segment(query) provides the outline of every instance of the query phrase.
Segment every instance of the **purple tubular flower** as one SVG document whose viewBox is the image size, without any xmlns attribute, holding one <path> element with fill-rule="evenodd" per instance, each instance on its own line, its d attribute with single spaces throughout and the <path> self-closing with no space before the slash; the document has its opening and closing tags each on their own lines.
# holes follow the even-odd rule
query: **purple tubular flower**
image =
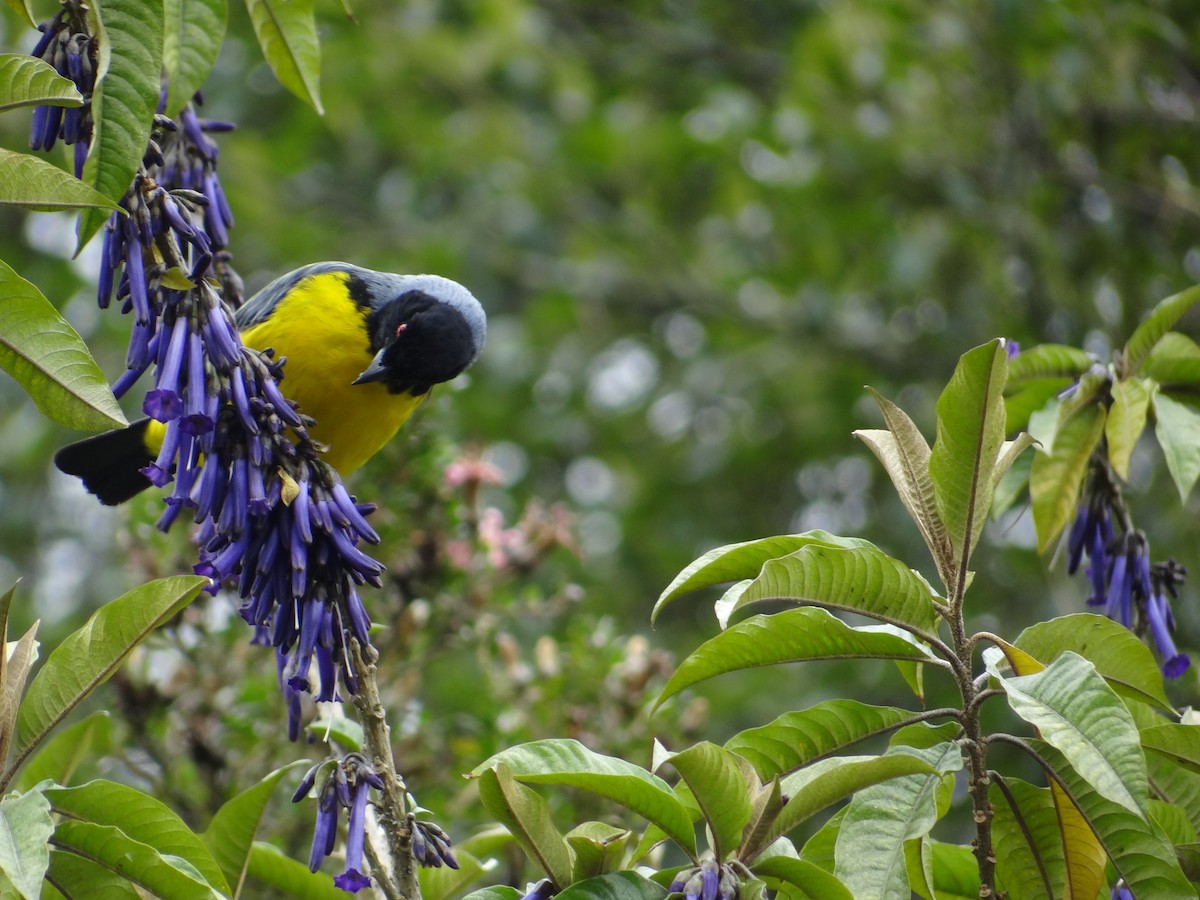
<svg viewBox="0 0 1200 900">
<path fill-rule="evenodd" d="M 1132 628 L 1132 575 L 1128 563 L 1128 553 L 1121 553 L 1113 558 L 1106 603 L 1105 615 L 1119 622 L 1127 628 Z"/>
<path fill-rule="evenodd" d="M 369 543 L 376 544 L 380 542 L 380 537 L 369 524 L 360 512 L 346 491 L 344 485 L 336 482 L 332 490 L 332 498 L 336 507 L 345 518 L 346 524 L 353 529 L 356 534 Z"/>
<path fill-rule="evenodd" d="M 1156 647 L 1163 660 L 1162 670 L 1165 677 L 1174 679 L 1182 675 L 1190 666 L 1190 660 L 1188 656 L 1179 652 L 1173 640 L 1171 632 L 1172 616 L 1166 595 L 1161 591 L 1152 595 L 1147 602 L 1145 608 L 1147 622 Z"/>
<path fill-rule="evenodd" d="M 720 872 L 720 868 L 717 862 L 711 859 L 705 859 L 701 865 L 701 900 L 717 900 Z"/>
<path fill-rule="evenodd" d="M 352 893 L 371 885 L 371 879 L 362 873 L 362 861 L 365 833 L 365 812 L 369 787 L 364 779 L 355 784 L 349 818 L 346 848 L 346 870 L 335 878 L 335 886 Z"/>
<path fill-rule="evenodd" d="M 310 871 L 317 872 L 325 856 L 331 853 L 336 840 L 338 817 L 338 805 L 332 779 L 326 781 L 318 800 L 318 811 L 309 863 Z M 294 797 L 294 803 L 302 798 Z"/>
</svg>

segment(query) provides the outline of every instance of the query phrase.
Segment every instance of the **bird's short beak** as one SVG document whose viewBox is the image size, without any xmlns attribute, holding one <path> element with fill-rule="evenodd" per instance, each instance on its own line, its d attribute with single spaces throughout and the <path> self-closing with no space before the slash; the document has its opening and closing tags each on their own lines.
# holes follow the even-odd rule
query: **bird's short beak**
<svg viewBox="0 0 1200 900">
<path fill-rule="evenodd" d="M 369 366 L 354 380 L 353 384 L 357 385 L 375 382 L 382 380 L 386 376 L 387 371 L 383 363 L 383 349 L 376 354 Z"/>
</svg>

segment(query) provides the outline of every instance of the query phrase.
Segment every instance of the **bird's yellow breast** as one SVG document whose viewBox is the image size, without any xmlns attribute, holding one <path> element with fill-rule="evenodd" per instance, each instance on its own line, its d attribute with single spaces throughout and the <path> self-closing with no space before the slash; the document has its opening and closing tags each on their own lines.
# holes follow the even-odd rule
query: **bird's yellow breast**
<svg viewBox="0 0 1200 900">
<path fill-rule="evenodd" d="M 243 344 L 254 349 L 274 348 L 276 358 L 287 357 L 281 388 L 285 396 L 299 404 L 300 411 L 318 421 L 310 433 L 314 439 L 327 445 L 326 460 L 344 475 L 362 465 L 393 437 L 427 395 L 391 394 L 381 383 L 352 384 L 372 361 L 366 322 L 367 312 L 349 296 L 346 273 L 326 273 L 306 277 L 281 300 L 265 320 L 242 331 Z"/>
</svg>

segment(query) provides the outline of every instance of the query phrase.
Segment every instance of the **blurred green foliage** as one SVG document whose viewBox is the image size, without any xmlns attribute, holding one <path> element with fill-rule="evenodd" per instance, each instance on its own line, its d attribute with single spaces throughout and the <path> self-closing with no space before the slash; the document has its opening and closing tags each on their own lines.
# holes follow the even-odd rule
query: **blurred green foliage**
<svg viewBox="0 0 1200 900">
<path fill-rule="evenodd" d="M 353 22 L 334 3 L 321 6 L 323 119 L 280 88 L 260 58 L 243 8 L 232 3 L 228 39 L 206 91 L 204 114 L 240 124 L 221 140 L 221 176 L 235 213 L 234 260 L 251 290 L 298 264 L 332 258 L 399 272 L 435 271 L 468 285 L 490 312 L 489 347 L 471 375 L 440 393 L 352 485 L 360 496 L 378 501 L 392 583 L 368 598 L 386 667 L 395 667 L 391 713 L 402 766 L 421 803 L 466 824 L 482 815 L 457 776 L 503 745 L 540 736 L 580 736 L 602 750 L 649 759 L 649 735 L 686 732 L 716 739 L 773 714 L 778 680 L 706 685 L 699 698 L 646 722 L 641 707 L 676 653 L 716 626 L 676 612 L 645 637 L 652 598 L 689 559 L 717 544 L 814 526 L 867 537 L 902 559 L 925 560 L 920 542 L 867 452 L 849 433 L 878 421 L 863 384 L 901 402 L 927 430 L 936 392 L 963 351 L 994 336 L 1078 344 L 1105 357 L 1154 302 L 1200 278 L 1197 128 L 1200 116 L 1200 7 L 1185 2 L 855 2 L 648 0 L 612 4 L 415 1 L 355 4 Z M 137 660 L 108 702 L 125 716 L 124 775 L 169 787 L 180 813 L 197 824 L 229 794 L 289 757 L 271 660 L 218 600 Z M 153 535 L 158 498 L 139 499 L 130 513 L 101 510 L 48 462 L 70 435 L 44 422 L 12 382 L 0 385 L 0 589 L 23 575 L 26 619 L 49 618 L 46 639 L 141 577 L 189 569 L 185 534 Z M 121 372 L 126 321 L 94 310 L 95 245 L 74 261 L 70 218 L 0 211 L 0 255 L 43 290 L 89 341 L 111 378 Z M 1041 574 L 1027 515 L 991 530 L 975 595 L 980 628 L 1000 620 L 1008 630 L 1082 605 L 1083 587 Z M 790 708 L 830 696 L 901 690 L 889 666 L 842 664 L 789 674 Z M 532 558 L 490 557 L 479 519 L 511 528 L 536 501 L 544 512 L 521 532 L 548 541 Z M 1200 571 L 1182 515 L 1156 507 L 1138 519 L 1158 548 Z M 449 463 L 482 454 L 501 474 L 473 499 L 442 481 Z M 1134 454 L 1134 486 L 1171 490 L 1152 453 Z M 28 50 L 34 38 L 4 9 L 2 47 Z M 28 114 L 0 119 L 0 146 L 22 147 Z M 274 818 L 300 847 L 309 827 L 306 813 Z M 1181 603 L 1182 645 L 1195 647 L 1200 615 Z M 557 505 L 571 518 L 566 550 Z M 1195 702 L 1193 674 L 1177 700 Z"/>
</svg>

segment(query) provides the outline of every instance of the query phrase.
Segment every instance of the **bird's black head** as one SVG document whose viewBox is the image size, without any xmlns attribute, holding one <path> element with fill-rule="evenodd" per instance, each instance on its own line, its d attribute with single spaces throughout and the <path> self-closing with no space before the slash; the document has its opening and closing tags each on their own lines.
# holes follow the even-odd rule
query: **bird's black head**
<svg viewBox="0 0 1200 900">
<path fill-rule="evenodd" d="M 474 309 L 445 301 L 420 289 L 412 289 L 371 311 L 367 316 L 370 350 L 374 357 L 370 366 L 361 374 L 354 384 L 380 382 L 392 393 L 408 392 L 417 395 L 427 393 L 434 385 L 454 379 L 475 360 L 481 350 L 482 336 L 477 324 L 468 320 Z"/>
</svg>

